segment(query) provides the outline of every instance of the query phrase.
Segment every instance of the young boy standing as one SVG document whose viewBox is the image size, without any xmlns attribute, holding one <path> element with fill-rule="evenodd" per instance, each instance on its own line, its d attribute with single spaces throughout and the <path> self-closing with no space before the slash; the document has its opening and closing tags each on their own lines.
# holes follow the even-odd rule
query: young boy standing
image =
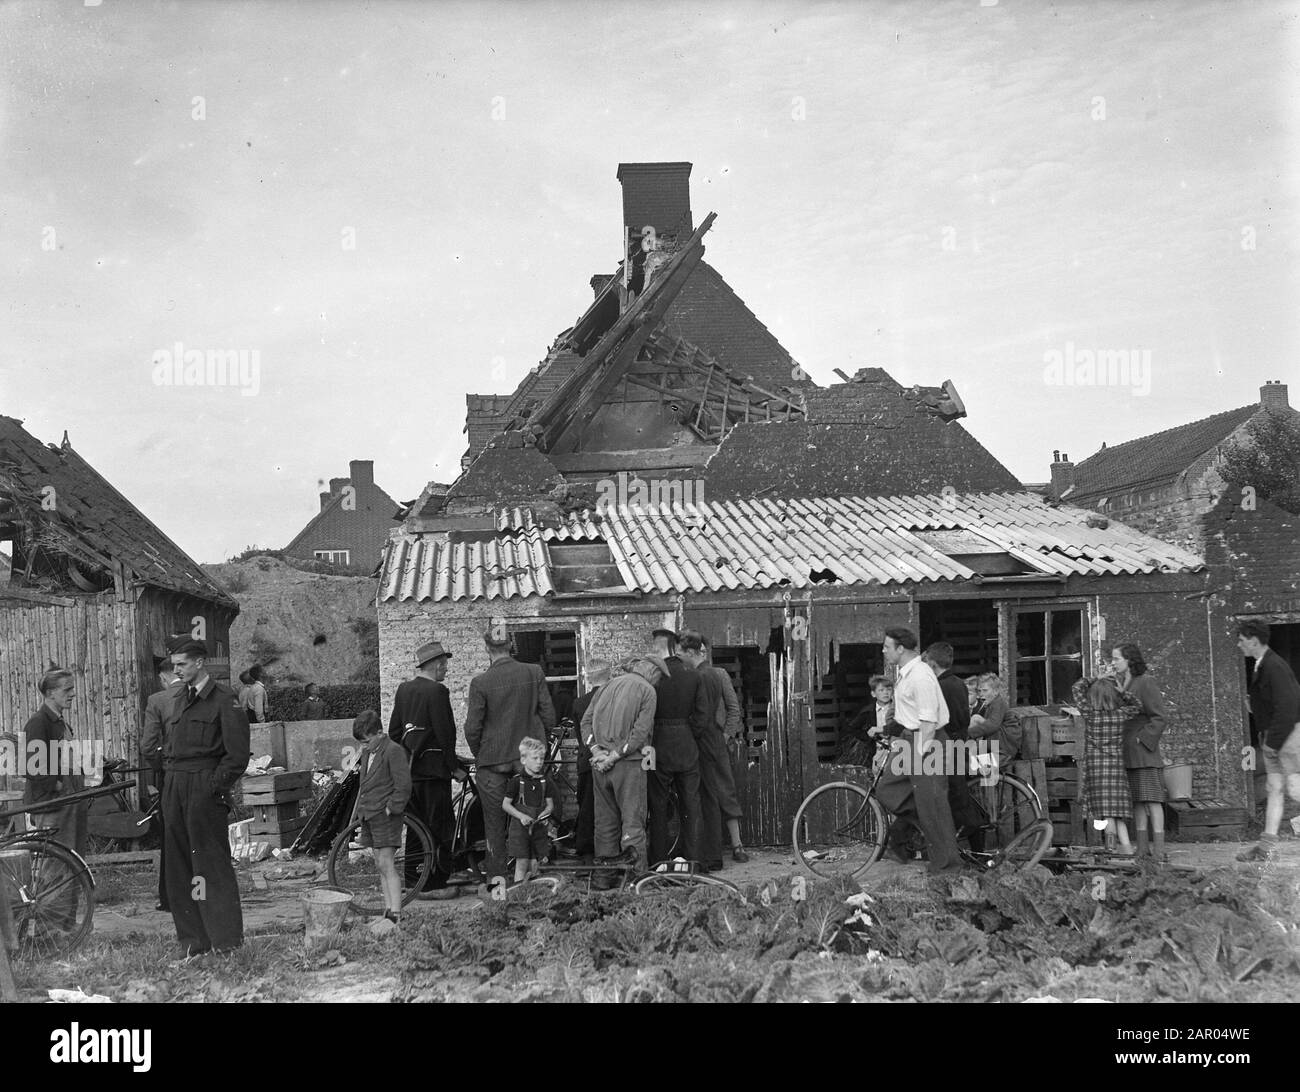
<svg viewBox="0 0 1300 1092">
<path fill-rule="evenodd" d="M 396 868 L 395 857 L 402 838 L 402 818 L 411 794 L 411 781 L 406 750 L 386 735 L 379 715 L 372 710 L 365 710 L 355 719 L 352 731 L 354 738 L 365 744 L 361 757 L 360 783 L 354 816 L 361 819 L 361 845 L 373 848 L 385 899 L 385 917 L 396 924 L 401 907 L 401 881 Z"/>
<path fill-rule="evenodd" d="M 518 746 L 523 771 L 512 778 L 507 785 L 501 809 L 510 817 L 506 851 L 515 858 L 514 881 L 520 882 L 539 871 L 541 861 L 550 856 L 550 840 L 545 822 L 556 810 L 556 792 L 553 784 L 543 773 L 547 748 L 536 737 L 525 737 Z"/>
</svg>

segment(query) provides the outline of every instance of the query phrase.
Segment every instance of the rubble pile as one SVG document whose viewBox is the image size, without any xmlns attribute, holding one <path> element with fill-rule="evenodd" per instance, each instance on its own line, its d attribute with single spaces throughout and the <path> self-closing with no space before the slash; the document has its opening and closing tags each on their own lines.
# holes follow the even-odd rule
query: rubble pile
<svg viewBox="0 0 1300 1092">
<path fill-rule="evenodd" d="M 1044 869 L 1002 877 L 968 877 L 918 890 L 901 886 L 864 894 L 853 888 L 788 880 L 745 891 L 744 901 L 725 891 L 703 888 L 638 896 L 630 893 L 520 892 L 468 914 L 427 921 L 409 948 L 396 999 L 418 1001 L 875 1001 L 908 1000 L 977 1001 L 1250 1001 L 1291 999 L 1300 983 L 1300 894 L 1292 877 L 1216 872 L 1053 878 Z"/>
</svg>

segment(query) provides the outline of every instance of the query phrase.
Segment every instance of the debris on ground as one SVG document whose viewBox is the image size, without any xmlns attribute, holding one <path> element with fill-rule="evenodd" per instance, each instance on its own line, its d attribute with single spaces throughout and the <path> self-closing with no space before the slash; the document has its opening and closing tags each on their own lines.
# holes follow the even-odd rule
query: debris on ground
<svg viewBox="0 0 1300 1092">
<path fill-rule="evenodd" d="M 1019 874 L 969 876 L 924 888 L 883 886 L 865 898 L 855 885 L 768 883 L 747 888 L 744 901 L 723 889 L 695 888 L 637 896 L 623 890 L 592 895 L 570 887 L 482 905 L 473 914 L 431 918 L 417 924 L 397 998 L 414 1001 L 1041 1001 L 1146 1002 L 1159 1000 L 1231 1002 L 1291 999 L 1300 985 L 1300 912 L 1294 880 L 1251 876 L 1228 870 L 1107 876 L 1104 891 L 1087 876 L 1054 877 L 1043 868 Z"/>
<path fill-rule="evenodd" d="M 88 995 L 79 988 L 74 990 L 62 989 L 51 989 L 47 991 L 50 1002 L 57 1003 L 113 1003 L 111 998 L 102 994 Z"/>
</svg>

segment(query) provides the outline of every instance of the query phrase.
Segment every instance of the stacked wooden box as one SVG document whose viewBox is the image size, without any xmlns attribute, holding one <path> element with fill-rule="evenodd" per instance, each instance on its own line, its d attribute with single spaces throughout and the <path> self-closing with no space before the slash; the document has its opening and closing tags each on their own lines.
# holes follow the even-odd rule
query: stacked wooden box
<svg viewBox="0 0 1300 1092">
<path fill-rule="evenodd" d="M 1082 717 L 1071 717 L 1040 707 L 1024 707 L 1017 710 L 1022 728 L 1021 754 L 1026 761 L 1042 760 L 1046 786 L 1044 803 L 1054 828 L 1053 843 L 1059 845 L 1078 845 L 1099 844 L 1100 836 L 1087 820 L 1081 794 L 1082 787 L 1084 743 Z"/>
<path fill-rule="evenodd" d="M 1225 802 L 1215 799 L 1173 801 L 1166 804 L 1167 827 L 1170 836 L 1183 841 L 1209 841 L 1218 840 L 1239 841 L 1243 838 L 1247 815 L 1244 807 L 1227 805 Z"/>
<path fill-rule="evenodd" d="M 312 775 L 310 771 L 299 771 L 248 776 L 241 779 L 240 786 L 244 805 L 252 810 L 250 837 L 255 842 L 265 842 L 272 848 L 285 848 L 291 845 L 307 822 L 308 816 L 302 814 L 302 801 L 310 798 L 312 793 Z"/>
</svg>

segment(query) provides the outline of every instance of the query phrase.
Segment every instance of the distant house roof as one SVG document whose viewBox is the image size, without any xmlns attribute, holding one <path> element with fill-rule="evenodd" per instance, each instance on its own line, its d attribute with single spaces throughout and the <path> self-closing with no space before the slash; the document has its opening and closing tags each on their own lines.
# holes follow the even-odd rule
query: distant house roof
<svg viewBox="0 0 1300 1092">
<path fill-rule="evenodd" d="M 1070 499 L 1099 496 L 1143 485 L 1165 482 L 1183 473 L 1197 460 L 1225 441 L 1233 432 L 1262 410 L 1259 404 L 1252 404 L 1120 444 L 1104 448 L 1075 466 L 1073 472 L 1074 487 L 1065 494 Z"/>
<path fill-rule="evenodd" d="M 873 496 L 955 492 L 1021 491 L 1021 483 L 957 422 L 941 420 L 922 405 L 920 399 L 879 368 L 865 368 L 851 382 L 802 391 L 807 420 L 737 425 L 707 464 L 705 478 L 708 497 L 767 495 L 830 496 L 846 495 Z"/>
<path fill-rule="evenodd" d="M 0 415 L 0 498 L 11 502 L 29 537 L 24 549 L 43 549 L 91 572 L 111 573 L 115 562 L 123 564 L 129 577 L 155 587 L 194 596 L 237 611 L 238 603 L 204 573 L 202 569 L 73 449 L 65 437 L 61 446 L 45 445 L 25 431 L 19 420 Z M 73 582 L 79 578 L 74 568 Z"/>
<path fill-rule="evenodd" d="M 652 507 L 620 505 L 560 517 L 540 516 L 529 507 L 498 510 L 495 531 L 451 533 L 442 541 L 431 535 L 401 535 L 389 541 L 380 572 L 379 601 L 451 601 L 556 595 L 554 546 L 604 543 L 623 582 L 622 594 L 806 587 L 827 582 L 867 585 L 987 579 L 963 562 L 977 555 L 1001 554 L 1015 560 L 1026 573 L 1053 576 L 1191 572 L 1204 568 L 1201 558 L 1115 522 L 1101 528 L 1094 513 L 1046 503 L 1042 497 L 1024 493 L 913 496 L 759 499 Z"/>
</svg>

